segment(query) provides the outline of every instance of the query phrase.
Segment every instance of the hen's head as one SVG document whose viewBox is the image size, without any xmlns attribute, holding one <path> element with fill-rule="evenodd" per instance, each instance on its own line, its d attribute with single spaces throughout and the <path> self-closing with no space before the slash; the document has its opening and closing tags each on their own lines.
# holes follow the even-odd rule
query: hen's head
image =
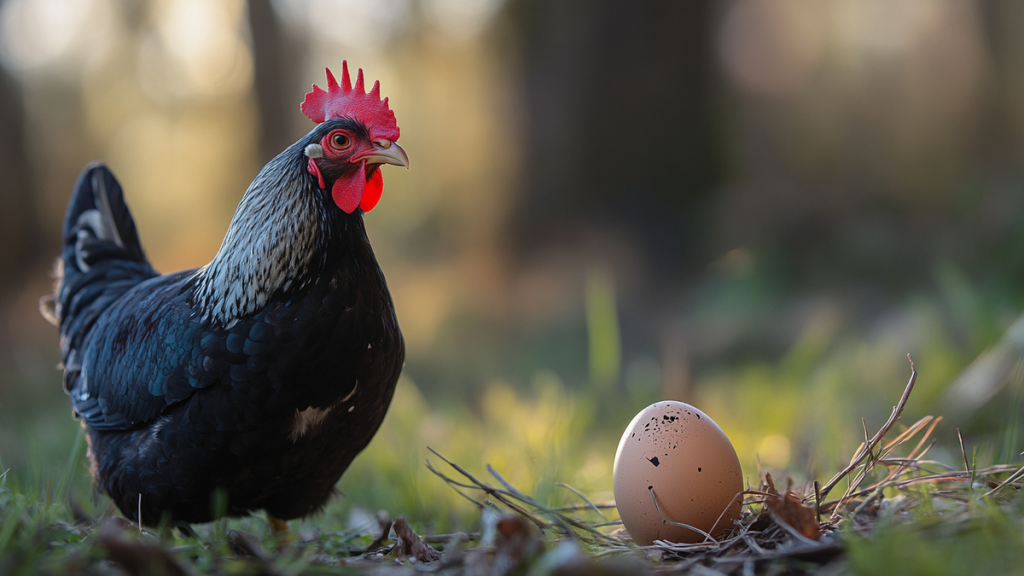
<svg viewBox="0 0 1024 576">
<path fill-rule="evenodd" d="M 314 85 L 300 108 L 313 121 L 323 125 L 313 132 L 316 141 L 306 145 L 305 154 L 308 158 L 308 172 L 316 178 L 321 190 L 330 189 L 335 204 L 346 213 L 353 213 L 357 207 L 366 213 L 378 203 L 383 189 L 383 180 L 380 170 L 382 163 L 408 167 L 409 161 L 405 152 L 397 143 L 400 133 L 394 114 L 389 108 L 387 98 L 380 100 L 379 82 L 375 82 L 369 93 L 365 93 L 362 69 L 358 70 L 355 86 L 351 84 L 347 62 L 343 62 L 341 85 L 337 82 L 330 70 L 326 70 L 328 90 L 324 90 Z"/>
</svg>

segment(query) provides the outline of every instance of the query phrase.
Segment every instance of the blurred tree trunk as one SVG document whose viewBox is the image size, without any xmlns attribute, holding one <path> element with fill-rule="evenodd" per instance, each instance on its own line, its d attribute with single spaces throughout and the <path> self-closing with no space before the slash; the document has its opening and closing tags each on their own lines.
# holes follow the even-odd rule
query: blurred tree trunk
<svg viewBox="0 0 1024 576">
<path fill-rule="evenodd" d="M 0 291 L 7 291 L 17 279 L 24 277 L 17 271 L 30 262 L 32 256 L 40 250 L 43 240 L 31 197 L 29 160 L 25 150 L 24 117 L 20 87 L 15 79 L 4 68 L 0 66 L 0 204 L 3 208 L 0 212 Z"/>
<path fill-rule="evenodd" d="M 709 258 L 708 202 L 722 177 L 723 156 L 718 121 L 720 83 L 715 62 L 715 3 L 709 0 L 653 0 L 629 3 L 609 0 L 521 0 L 509 6 L 523 56 L 523 87 L 526 105 L 524 194 L 519 202 L 512 229 L 521 232 L 517 242 L 523 251 L 552 242 L 576 241 L 572 235 L 593 233 L 623 235 L 638 246 L 662 275 L 687 274 Z"/>
<path fill-rule="evenodd" d="M 982 162 L 1000 177 L 1017 172 L 1024 155 L 1024 139 L 1022 133 L 1024 110 L 1021 97 L 1024 93 L 1024 39 L 1018 31 L 1024 22 L 1024 4 L 1003 2 L 996 0 L 979 0 L 978 5 L 983 34 L 989 56 L 991 80 L 987 95 L 991 102 L 983 108 L 986 115 L 983 121 L 984 141 Z"/>
<path fill-rule="evenodd" d="M 295 141 L 294 121 L 299 111 L 298 101 L 295 96 L 295 86 L 299 85 L 296 75 L 302 70 L 304 45 L 291 36 L 274 9 L 270 0 L 248 0 L 248 16 L 252 38 L 255 69 L 255 87 L 260 119 L 260 154 L 261 163 L 269 160 Z"/>
</svg>

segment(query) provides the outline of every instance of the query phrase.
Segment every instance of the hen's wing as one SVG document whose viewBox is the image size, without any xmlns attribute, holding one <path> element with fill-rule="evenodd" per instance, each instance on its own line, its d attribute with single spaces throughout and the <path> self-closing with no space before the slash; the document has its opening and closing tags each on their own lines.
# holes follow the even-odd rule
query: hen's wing
<svg viewBox="0 0 1024 576">
<path fill-rule="evenodd" d="M 62 276 L 53 299 L 52 312 L 60 326 L 65 390 L 71 395 L 73 410 L 95 429 L 128 429 L 152 420 L 169 405 L 186 397 L 197 388 L 211 384 L 220 374 L 216 360 L 219 347 L 214 341 L 218 336 L 204 329 L 189 307 L 188 299 L 190 270 L 160 277 L 145 258 L 132 217 L 124 202 L 122 190 L 112 173 L 104 165 L 94 164 L 83 170 L 74 188 L 63 226 Z"/>
</svg>

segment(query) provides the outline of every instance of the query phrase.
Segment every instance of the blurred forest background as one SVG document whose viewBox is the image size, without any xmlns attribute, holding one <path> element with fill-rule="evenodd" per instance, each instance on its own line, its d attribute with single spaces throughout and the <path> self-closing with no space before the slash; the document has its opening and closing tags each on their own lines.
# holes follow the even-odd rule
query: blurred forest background
<svg viewBox="0 0 1024 576">
<path fill-rule="evenodd" d="M 90 160 L 106 161 L 122 181 L 149 257 L 164 272 L 202 265 L 214 255 L 240 196 L 263 163 L 313 127 L 298 109 L 305 92 L 344 60 L 378 80 L 396 113 L 413 169 L 385 171 L 385 197 L 366 219 L 371 241 L 390 283 L 409 354 L 394 405 L 382 431 L 341 482 L 337 513 L 384 508 L 439 527 L 473 516 L 473 509 L 423 468 L 427 445 L 474 470 L 489 462 L 524 490 L 563 498 L 553 482 L 566 482 L 597 500 L 611 500 L 611 464 L 619 434 L 637 411 L 660 398 L 687 400 L 709 413 L 732 438 L 751 483 L 762 466 L 801 481 L 835 472 L 862 440 L 861 417 L 872 430 L 885 419 L 909 377 L 908 352 L 922 374 L 906 416 L 945 415 L 937 437 L 951 448 L 959 426 L 981 459 L 1010 461 L 1022 450 L 1017 386 L 954 401 L 946 390 L 964 368 L 999 339 L 1024 308 L 1024 4 L 991 0 L 670 0 L 638 2 L 543 0 L 0 0 L 0 463 L 24 482 L 49 481 L 64 470 L 77 429 L 59 381 L 57 331 L 37 314 L 37 299 L 49 289 L 63 212 L 77 172 Z M 76 483 L 88 486 L 84 459 L 76 464 Z M 953 460 L 961 455 L 939 447 L 931 456 Z"/>
</svg>

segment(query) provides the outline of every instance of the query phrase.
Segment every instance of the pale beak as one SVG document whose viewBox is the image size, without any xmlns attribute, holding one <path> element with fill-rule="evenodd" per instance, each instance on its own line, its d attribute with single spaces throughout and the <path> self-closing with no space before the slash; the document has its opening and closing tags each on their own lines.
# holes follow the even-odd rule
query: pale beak
<svg viewBox="0 0 1024 576">
<path fill-rule="evenodd" d="M 401 146 L 394 142 L 386 140 L 376 140 L 374 143 L 374 150 L 358 158 L 358 160 L 362 160 L 369 164 L 389 164 L 409 168 L 409 159 L 407 154 Z"/>
</svg>

